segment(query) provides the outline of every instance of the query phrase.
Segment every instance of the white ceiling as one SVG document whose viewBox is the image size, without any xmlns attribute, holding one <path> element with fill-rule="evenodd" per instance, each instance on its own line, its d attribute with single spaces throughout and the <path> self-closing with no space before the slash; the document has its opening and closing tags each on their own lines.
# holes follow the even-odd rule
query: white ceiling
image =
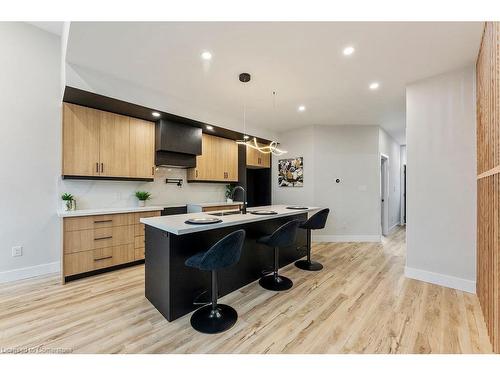
<svg viewBox="0 0 500 375">
<path fill-rule="evenodd" d="M 67 53 L 67 62 L 91 69 L 161 93 L 166 103 L 162 110 L 168 110 L 169 98 L 179 98 L 191 106 L 221 113 L 241 123 L 243 102 L 247 104 L 247 123 L 254 128 L 269 128 L 277 132 L 308 125 L 381 125 L 401 143 L 405 143 L 405 87 L 408 83 L 458 68 L 475 61 L 482 31 L 482 23 L 475 22 L 405 23 L 342 22 L 314 23 L 271 23 L 267 22 L 235 23 L 206 22 L 194 23 L 153 22 L 145 23 L 117 22 L 87 22 L 71 24 Z M 240 72 L 252 73 L 252 82 L 245 86 L 237 80 Z M 343 56 L 342 49 L 349 45 L 355 46 L 356 52 L 350 57 Z M 199 56 L 204 49 L 213 53 L 211 62 L 202 61 Z M 380 90 L 370 91 L 367 87 L 371 81 L 380 81 Z M 303 103 L 308 109 L 300 114 L 296 108 Z M 273 108 L 273 89 L 277 91 L 276 104 Z"/>
</svg>

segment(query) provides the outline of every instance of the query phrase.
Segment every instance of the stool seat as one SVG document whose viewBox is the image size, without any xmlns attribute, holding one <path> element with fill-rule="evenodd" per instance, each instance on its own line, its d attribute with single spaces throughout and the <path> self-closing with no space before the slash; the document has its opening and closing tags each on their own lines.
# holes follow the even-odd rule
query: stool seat
<svg viewBox="0 0 500 375">
<path fill-rule="evenodd" d="M 208 251 L 196 253 L 185 261 L 186 266 L 198 269 L 204 271 L 211 271 L 212 284 L 211 299 L 211 303 L 200 308 L 193 313 L 190 320 L 192 327 L 199 332 L 211 334 L 225 331 L 232 327 L 237 321 L 238 315 L 235 309 L 230 306 L 217 303 L 218 291 L 217 270 L 229 267 L 233 265 L 239 261 L 246 233 L 244 230 L 238 230 L 229 234 L 214 244 Z"/>
<path fill-rule="evenodd" d="M 315 230 L 324 228 L 326 224 L 327 219 L 330 210 L 327 208 L 319 211 L 315 214 L 311 216 L 308 220 L 302 222 L 299 227 L 303 229 L 307 230 L 307 259 L 299 260 L 295 262 L 295 266 L 303 270 L 312 271 L 318 271 L 323 268 L 323 264 L 311 260 L 311 249 L 312 245 L 311 236 L 311 230 Z"/>
<path fill-rule="evenodd" d="M 263 236 L 258 239 L 257 242 L 274 248 L 274 268 L 271 274 L 261 277 L 259 283 L 264 289 L 275 291 L 283 291 L 292 288 L 293 282 L 288 278 L 279 274 L 279 247 L 291 246 L 295 241 L 298 227 L 301 221 L 297 220 L 292 220 L 277 228 L 272 234 Z"/>
</svg>

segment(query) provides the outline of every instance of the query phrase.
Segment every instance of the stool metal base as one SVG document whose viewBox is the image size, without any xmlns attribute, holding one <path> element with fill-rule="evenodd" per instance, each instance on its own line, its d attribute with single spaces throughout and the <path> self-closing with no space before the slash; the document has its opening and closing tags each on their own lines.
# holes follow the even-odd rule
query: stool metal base
<svg viewBox="0 0 500 375">
<path fill-rule="evenodd" d="M 214 334 L 223 332 L 231 328 L 236 322 L 238 318 L 238 315 L 235 309 L 227 305 L 222 304 L 218 304 L 214 312 L 212 309 L 212 305 L 210 304 L 196 310 L 191 317 L 190 321 L 193 328 L 201 333 Z"/>
<path fill-rule="evenodd" d="M 286 277 L 279 275 L 271 274 L 260 278 L 259 283 L 264 289 L 275 291 L 282 291 L 287 290 L 292 288 L 293 284 L 292 280 Z"/>
<path fill-rule="evenodd" d="M 296 267 L 302 269 L 302 270 L 313 271 L 318 271 L 322 269 L 323 269 L 323 265 L 321 263 L 313 261 L 309 261 L 304 259 L 305 260 L 299 260 L 294 263 Z"/>
</svg>

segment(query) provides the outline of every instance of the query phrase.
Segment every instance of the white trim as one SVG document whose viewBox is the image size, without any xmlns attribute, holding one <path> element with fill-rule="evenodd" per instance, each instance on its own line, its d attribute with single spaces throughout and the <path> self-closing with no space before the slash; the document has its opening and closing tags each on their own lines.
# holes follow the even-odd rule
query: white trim
<svg viewBox="0 0 500 375">
<path fill-rule="evenodd" d="M 397 222 L 391 226 L 388 230 L 388 234 L 389 236 L 392 232 L 392 231 L 396 229 L 396 227 L 400 225 L 401 224 Z"/>
<path fill-rule="evenodd" d="M 313 235 L 313 241 L 316 242 L 381 242 L 381 235 Z"/>
<path fill-rule="evenodd" d="M 476 283 L 474 280 L 470 280 L 459 278 L 454 276 L 446 275 L 409 267 L 405 267 L 405 276 L 408 278 L 414 279 L 426 282 L 467 292 L 472 293 L 476 293 Z"/>
<path fill-rule="evenodd" d="M 15 281 L 38 276 L 54 273 L 60 273 L 60 263 L 58 260 L 57 262 L 42 264 L 34 266 L 5 271 L 0 271 L 0 282 L 4 282 Z"/>
</svg>

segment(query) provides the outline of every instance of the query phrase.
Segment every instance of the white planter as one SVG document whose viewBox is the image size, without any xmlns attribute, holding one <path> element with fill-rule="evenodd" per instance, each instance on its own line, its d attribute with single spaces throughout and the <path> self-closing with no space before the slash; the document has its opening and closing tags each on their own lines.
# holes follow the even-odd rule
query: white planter
<svg viewBox="0 0 500 375">
<path fill-rule="evenodd" d="M 62 200 L 62 205 L 61 207 L 63 212 L 66 212 L 71 211 L 71 210 L 73 206 L 72 201 Z"/>
<path fill-rule="evenodd" d="M 229 203 L 233 203 L 233 199 L 229 198 L 226 198 L 226 202 Z"/>
<path fill-rule="evenodd" d="M 141 207 L 145 207 L 145 203 L 147 203 L 143 200 L 138 200 L 138 206 Z"/>
</svg>

